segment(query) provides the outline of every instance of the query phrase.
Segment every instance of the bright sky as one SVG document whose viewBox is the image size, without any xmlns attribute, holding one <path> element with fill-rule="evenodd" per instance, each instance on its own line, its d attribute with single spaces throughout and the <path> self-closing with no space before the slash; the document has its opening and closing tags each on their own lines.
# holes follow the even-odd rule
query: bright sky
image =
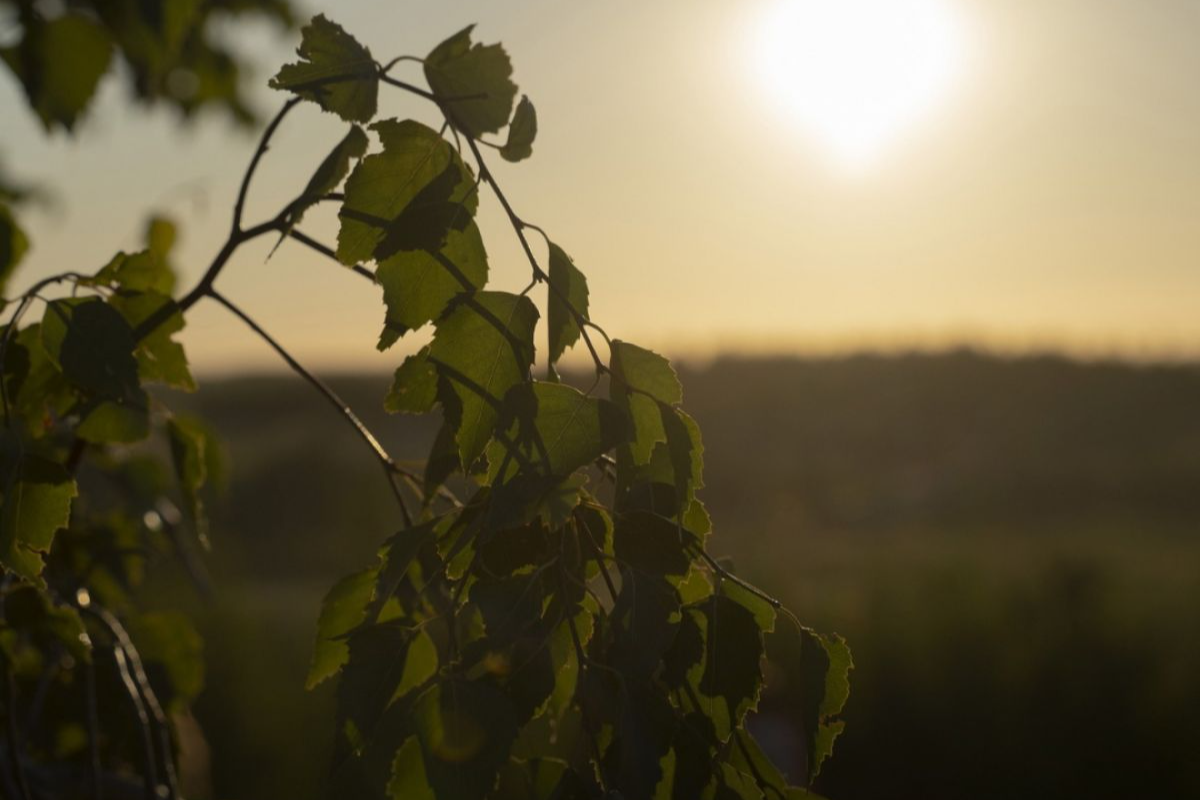
<svg viewBox="0 0 1200 800">
<path fill-rule="evenodd" d="M 1159 357 L 1200 354 L 1200 1 L 1187 0 L 745 0 L 417 3 L 304 2 L 313 12 L 324 10 L 381 56 L 421 54 L 468 22 L 478 22 L 477 38 L 503 41 L 514 59 L 516 81 L 538 107 L 540 130 L 532 160 L 495 169 L 520 214 L 548 230 L 590 277 L 593 317 L 613 334 L 677 355 L 703 357 L 719 352 L 816 352 L 971 343 L 1008 350 L 1040 348 Z M 117 248 L 135 249 L 146 212 L 165 209 L 184 227 L 180 265 L 189 286 L 223 241 L 234 192 L 255 141 L 214 118 L 185 131 L 165 112 L 132 112 L 109 81 L 80 138 L 45 140 L 6 73 L 0 84 L 0 140 L 9 173 L 57 189 L 58 207 L 28 219 L 36 246 L 14 288 L 61 269 L 97 269 Z M 372 349 L 383 314 L 375 288 L 297 245 L 285 245 L 268 264 L 265 244 L 246 248 L 222 276 L 220 286 L 302 358 L 325 369 L 392 368 L 422 337 L 380 356 Z M 291 117 L 256 182 L 249 215 L 266 218 L 296 192 L 341 133 L 333 118 L 308 109 Z M 219 308 L 200 305 L 192 315 L 184 340 L 200 372 L 235 371 L 276 364 L 272 354 Z M 516 242 L 486 202 L 482 219 L 497 286 L 518 290 L 528 279 Z M 265 88 L 266 78 L 291 55 L 296 39 L 241 29 L 261 69 L 255 98 L 268 116 L 284 97 Z M 386 114 L 431 116 L 421 104 L 388 93 Z M 336 218 L 312 213 L 305 232 L 334 242 Z"/>
</svg>

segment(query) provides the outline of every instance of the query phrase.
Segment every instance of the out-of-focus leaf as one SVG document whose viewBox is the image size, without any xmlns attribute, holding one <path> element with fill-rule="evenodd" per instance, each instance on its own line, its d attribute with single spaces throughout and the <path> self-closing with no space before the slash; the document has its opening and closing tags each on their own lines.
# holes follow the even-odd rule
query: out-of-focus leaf
<svg viewBox="0 0 1200 800">
<path fill-rule="evenodd" d="M 77 496 L 76 484 L 60 465 L 34 456 L 27 456 L 19 463 L 8 467 L 4 476 L 2 508 L 0 512 L 0 561 L 9 569 L 29 579 L 39 579 L 43 566 L 43 557 L 49 550 L 57 531 L 67 526 L 73 498 Z"/>
<path fill-rule="evenodd" d="M 23 84 L 28 100 L 48 131 L 59 125 L 70 131 L 88 105 L 102 76 L 108 69 L 112 52 L 112 42 L 105 28 L 81 14 L 67 13 L 50 20 L 39 20 L 29 29 L 20 45 L 3 50 L 0 54 Z"/>
<path fill-rule="evenodd" d="M 170 687 L 157 686 L 160 699 L 166 700 L 170 708 L 181 711 L 198 696 L 204 685 L 203 643 L 188 617 L 180 613 L 156 612 L 137 616 L 129 624 L 130 633 L 146 666 L 152 680 L 165 678 Z"/>
<path fill-rule="evenodd" d="M 0 202 L 0 296 L 4 295 L 8 281 L 29 248 L 29 241 L 26 235 L 13 216 L 8 206 Z"/>
<path fill-rule="evenodd" d="M 501 765 L 505 763 L 518 729 L 518 720 L 511 701 L 501 689 L 481 681 L 451 681 L 431 688 L 419 698 L 414 714 L 424 755 L 425 772 L 436 797 L 460 800 L 482 800 L 492 788 Z"/>
</svg>

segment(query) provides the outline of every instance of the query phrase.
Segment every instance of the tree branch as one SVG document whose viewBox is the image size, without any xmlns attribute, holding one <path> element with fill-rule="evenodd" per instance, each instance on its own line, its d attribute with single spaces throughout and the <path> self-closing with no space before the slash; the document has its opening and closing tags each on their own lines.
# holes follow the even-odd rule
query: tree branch
<svg viewBox="0 0 1200 800">
<path fill-rule="evenodd" d="M 317 390 L 355 430 L 382 466 L 390 486 L 399 506 L 405 527 L 412 526 L 412 516 L 393 476 L 407 472 L 400 468 L 369 429 L 337 393 L 323 381 L 305 368 L 278 342 L 251 317 L 214 289 L 209 288 L 207 295 L 222 305 L 241 320 L 273 349 L 287 363 L 289 367 Z"/>
</svg>

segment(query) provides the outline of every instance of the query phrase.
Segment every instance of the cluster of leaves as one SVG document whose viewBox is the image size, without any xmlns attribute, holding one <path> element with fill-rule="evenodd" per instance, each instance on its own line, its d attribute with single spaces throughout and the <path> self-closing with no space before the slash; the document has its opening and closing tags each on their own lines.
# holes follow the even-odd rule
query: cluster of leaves
<svg viewBox="0 0 1200 800">
<path fill-rule="evenodd" d="M 190 391 L 194 386 L 182 348 L 172 337 L 184 324 L 178 312 L 152 330 L 138 330 L 147 318 L 173 306 L 175 276 L 169 259 L 176 228 L 166 219 L 152 219 L 147 228 L 145 250 L 118 254 L 93 275 L 67 274 L 41 281 L 23 295 L 0 333 L 5 426 L 0 435 L 0 648 L 8 690 L 3 713 L 9 722 L 7 754 L 0 772 L 5 795 L 16 798 L 89 796 L 88 787 L 104 787 L 113 797 L 141 790 L 142 782 L 121 775 L 140 772 L 149 786 L 174 785 L 175 749 L 170 732 L 170 715 L 184 712 L 203 685 L 202 644 L 185 616 L 142 611 L 134 598 L 151 562 L 180 554 L 195 562 L 172 495 L 182 497 L 193 529 L 203 531 L 202 488 L 223 471 L 219 446 L 204 424 L 155 407 L 144 385 L 159 384 Z M 176 478 L 152 450 L 132 445 L 148 438 L 153 424 L 170 440 Z M 74 286 L 71 296 L 48 300 L 40 292 L 60 281 Z M 39 299 L 43 306 L 40 320 L 22 325 Z M 85 469 L 80 469 L 84 448 L 92 448 Z"/>
<path fill-rule="evenodd" d="M 376 564 L 339 582 L 325 602 L 309 683 L 314 685 L 339 673 L 339 746 L 334 780 L 346 796 L 458 798 L 649 797 L 665 798 L 794 796 L 805 791 L 791 788 L 743 728 L 761 690 L 764 637 L 775 625 L 777 603 L 729 574 L 703 551 L 712 524 L 696 493 L 702 484 L 702 446 L 698 425 L 681 409 L 682 387 L 666 359 L 632 343 L 611 339 L 589 319 L 587 278 L 561 247 L 514 214 L 480 155 L 479 143 L 497 148 L 511 161 L 531 154 L 537 119 L 528 98 L 517 104 L 508 56 L 500 46 L 474 44 L 468 27 L 423 58 L 424 75 L 447 124 L 441 132 L 408 119 L 371 122 L 380 150 L 364 157 L 362 124 L 373 117 L 380 82 L 388 80 L 366 49 L 333 23 L 319 17 L 305 31 L 299 62 L 283 67 L 273 82 L 353 124 L 329 162 L 347 171 L 336 255 L 346 265 L 371 264 L 387 308 L 378 346 L 385 350 L 411 331 L 432 323 L 432 342 L 401 363 L 385 404 L 393 413 L 439 413 L 442 425 L 424 474 L 420 517 L 385 543 Z M 814 775 L 837 729 L 849 660 L 844 642 L 802 630 L 815 696 L 807 734 Z M 529 256 L 534 279 L 521 294 L 488 289 L 488 256 L 474 219 L 481 184 L 495 190 Z M 557 380 L 556 364 L 568 349 L 583 343 L 593 357 L 596 380 L 586 393 Z M 545 330 L 547 380 L 534 379 L 535 333 Z M 470 492 L 462 502 L 444 502 L 440 490 L 449 480 Z M 546 268 L 532 255 L 528 230 L 546 240 Z M 540 283 L 548 291 L 544 324 L 529 292 Z M 506 143 L 483 140 L 508 125 Z"/>
<path fill-rule="evenodd" d="M 839 730 L 850 660 L 844 642 L 796 626 L 804 657 L 806 773 L 785 779 L 744 727 L 762 689 L 765 638 L 784 609 L 705 552 L 711 523 L 701 500 L 703 449 L 699 428 L 682 408 L 682 386 L 664 357 L 609 336 L 590 319 L 587 278 L 561 246 L 516 214 L 481 155 L 486 146 L 514 163 L 531 155 L 538 126 L 533 104 L 519 94 L 503 47 L 475 43 L 467 27 L 419 59 L 428 90 L 398 79 L 357 40 L 322 16 L 305 26 L 298 61 L 281 68 L 271 85 L 292 95 L 264 135 L 235 205 L 232 233 L 199 283 L 177 300 L 169 258 L 175 230 L 162 219 L 151 224 L 144 252 L 118 255 L 93 275 L 67 274 L 42 281 L 22 296 L 2 334 L 4 432 L 0 564 L 4 568 L 0 644 L 11 686 L 4 712 L 28 725 L 21 741 L 10 731 L 2 776 L 15 776 L 13 796 L 67 796 L 138 771 L 149 793 L 177 793 L 168 711 L 181 711 L 201 685 L 195 634 L 177 621 L 138 613 L 131 596 L 153 552 L 190 552 L 178 531 L 173 492 L 203 543 L 202 489 L 220 475 L 219 449 L 201 423 L 172 416 L 144 387 L 195 388 L 176 335 L 190 306 L 208 297 L 234 312 L 334 403 L 378 458 L 396 495 L 400 524 L 369 567 L 337 583 L 324 602 L 308 684 L 337 678 L 336 796 L 508 800 L 608 797 L 669 799 L 803 797 Z M 431 343 L 402 360 L 384 404 L 393 413 L 439 415 L 442 425 L 421 475 L 402 470 L 345 404 L 214 286 L 237 246 L 265 233 L 303 242 L 379 285 L 385 310 L 377 347 L 386 351 L 411 331 L 431 325 Z M 269 221 L 244 229 L 241 210 L 255 167 L 284 115 L 303 100 L 341 117 L 350 127 L 297 197 Z M 482 187 L 495 194 L 528 258 L 532 280 L 519 294 L 488 287 L 488 256 L 475 216 Z M 392 86 L 434 103 L 446 121 L 439 131 L 412 120 L 376 119 L 380 86 Z M 337 247 L 324 246 L 297 230 L 311 205 L 339 202 Z M 596 377 L 586 392 L 559 380 L 557 364 L 571 348 L 587 349 Z M 168 444 L 178 485 L 166 486 L 144 441 L 157 429 Z M 21 324 L 42 291 L 57 281 L 73 285 L 71 296 L 47 301 L 40 322 Z M 537 336 L 545 336 L 544 379 L 534 378 Z M 545 285 L 544 316 L 531 294 Z M 530 233 L 546 245 L 539 261 Z"/>
<path fill-rule="evenodd" d="M 0 51 L 0 57 L 23 86 L 31 107 L 48 131 L 57 127 L 72 130 L 89 104 L 102 77 L 110 70 L 117 55 L 125 64 L 134 96 L 143 101 L 167 103 L 187 116 L 206 106 L 220 107 L 241 123 L 253 122 L 254 117 L 241 92 L 238 77 L 245 66 L 239 56 L 217 42 L 212 29 L 223 20 L 253 14 L 288 28 L 295 20 L 289 0 L 164 0 L 155 3 L 142 0 L 65 0 L 57 5 L 26 0 L 0 0 L 0 12 L 17 24 L 15 42 Z"/>
</svg>

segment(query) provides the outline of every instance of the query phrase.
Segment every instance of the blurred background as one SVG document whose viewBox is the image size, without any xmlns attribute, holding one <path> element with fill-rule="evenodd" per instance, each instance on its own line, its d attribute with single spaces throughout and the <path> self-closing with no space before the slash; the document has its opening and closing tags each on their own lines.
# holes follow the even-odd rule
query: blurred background
<svg viewBox="0 0 1200 800">
<path fill-rule="evenodd" d="M 470 21 L 479 40 L 504 42 L 541 121 L 533 160 L 496 171 L 521 215 L 549 230 L 590 277 L 593 316 L 610 332 L 673 356 L 682 372 L 686 407 L 705 431 L 707 502 L 717 529 L 710 546 L 817 629 L 846 635 L 856 656 L 846 727 L 816 787 L 831 798 L 1200 797 L 1200 634 L 1200 91 L 1200 5 L 1192 0 L 1014 3 L 997 0 L 773 0 L 568 4 L 539 0 L 446 3 L 292 2 L 296 23 L 324 10 L 381 57 L 424 52 Z M 350 430 L 221 310 L 199 305 L 182 337 L 203 386 L 197 394 L 163 399 L 208 417 L 229 443 L 233 480 L 213 511 L 212 602 L 201 602 L 176 573 L 160 573 L 149 594 L 196 615 L 206 641 L 207 685 L 194 711 L 208 749 L 189 755 L 212 777 L 197 793 L 225 800 L 319 797 L 331 740 L 332 686 L 303 691 L 319 601 L 332 581 L 361 567 L 398 522 L 386 488 Z M 22 217 L 34 244 L 15 288 L 62 269 L 96 270 L 117 248 L 138 249 L 146 213 L 165 213 L 182 225 L 177 263 L 185 286 L 201 273 L 228 227 L 228 209 L 253 145 L 254 125 L 214 112 L 185 125 L 170 109 L 131 106 L 121 65 L 101 81 L 81 135 L 46 134 L 7 72 L 0 82 L 0 140 L 6 178 L 41 185 L 45 199 Z M 401 458 L 420 458 L 435 431 L 421 421 L 381 413 L 391 370 L 424 340 L 420 331 L 383 355 L 373 349 L 383 312 L 375 288 L 288 244 L 268 262 L 265 244 L 247 247 L 222 278 L 222 289 L 343 394 Z M 289 121 L 259 175 L 248 213 L 265 218 L 295 193 L 341 132 L 332 118 L 303 108 Z M 267 117 L 282 100 L 264 86 L 299 38 L 281 15 L 213 22 L 213 37 L 241 55 L 246 109 Z M 793 758 L 797 687 L 788 685 L 797 642 L 782 629 L 771 644 L 770 689 L 753 724 L 783 766 Z M 486 200 L 480 214 L 497 286 L 524 285 L 520 251 Z M 303 228 L 331 242 L 337 219 L 314 209 Z M 428 112 L 392 98 L 384 115 Z"/>
</svg>

